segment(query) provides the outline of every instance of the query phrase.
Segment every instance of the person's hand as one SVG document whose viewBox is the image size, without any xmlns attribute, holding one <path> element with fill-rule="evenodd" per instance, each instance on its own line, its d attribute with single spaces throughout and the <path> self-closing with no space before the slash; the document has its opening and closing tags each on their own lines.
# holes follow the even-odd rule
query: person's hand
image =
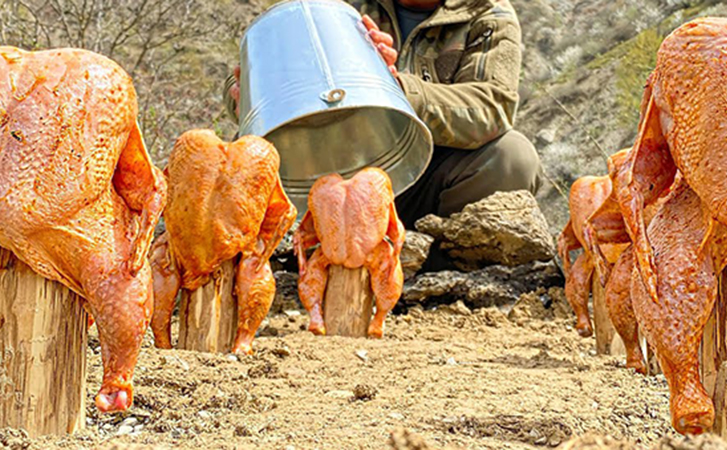
<svg viewBox="0 0 727 450">
<path fill-rule="evenodd" d="M 240 67 L 238 64 L 234 69 L 235 84 L 230 88 L 229 92 L 230 96 L 234 99 L 235 103 L 235 111 L 237 116 L 239 117 L 239 111 L 240 89 Z"/>
<path fill-rule="evenodd" d="M 398 78 L 398 71 L 396 67 L 396 63 L 398 56 L 398 52 L 393 47 L 394 42 L 393 37 L 389 34 L 381 31 L 376 23 L 367 15 L 363 15 L 363 22 L 367 30 L 369 35 L 394 76 Z"/>
</svg>

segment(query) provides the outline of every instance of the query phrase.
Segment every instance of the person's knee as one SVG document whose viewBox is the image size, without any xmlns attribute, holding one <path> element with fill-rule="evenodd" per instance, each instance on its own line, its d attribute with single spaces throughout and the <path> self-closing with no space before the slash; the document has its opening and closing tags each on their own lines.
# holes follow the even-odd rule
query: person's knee
<svg viewBox="0 0 727 450">
<path fill-rule="evenodd" d="M 453 170 L 447 187 L 440 196 L 440 214 L 448 215 L 460 211 L 467 204 L 476 202 L 497 192 L 505 192 L 519 190 L 528 190 L 535 195 L 541 183 L 541 166 L 540 159 L 532 143 L 520 133 L 515 131 L 510 131 L 497 140 L 492 142 L 480 149 L 464 155 L 458 166 Z"/>
<path fill-rule="evenodd" d="M 497 141 L 492 144 L 491 156 L 481 169 L 486 175 L 500 180 L 499 184 L 507 191 L 525 189 L 535 194 L 540 186 L 542 170 L 540 158 L 533 144 L 520 132 L 512 130 L 504 135 Z"/>
</svg>

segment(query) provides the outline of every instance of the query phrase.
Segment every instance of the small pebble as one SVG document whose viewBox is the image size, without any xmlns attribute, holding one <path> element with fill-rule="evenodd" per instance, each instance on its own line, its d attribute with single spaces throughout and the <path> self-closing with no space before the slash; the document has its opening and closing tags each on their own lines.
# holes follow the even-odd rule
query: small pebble
<svg viewBox="0 0 727 450">
<path fill-rule="evenodd" d="M 300 311 L 294 310 L 287 310 L 283 313 L 288 317 L 296 317 L 301 315 Z"/>
<path fill-rule="evenodd" d="M 239 359 L 238 355 L 234 354 L 229 354 L 225 357 L 230 361 L 234 362 L 238 362 L 239 360 Z"/>
<path fill-rule="evenodd" d="M 277 356 L 283 358 L 287 357 L 291 355 L 291 351 L 290 350 L 286 345 L 282 347 L 273 348 L 272 353 Z"/>
<path fill-rule="evenodd" d="M 597 353 L 596 349 L 592 349 L 589 351 L 589 355 L 592 356 L 596 356 L 597 354 Z"/>
<path fill-rule="evenodd" d="M 139 433 L 143 430 L 144 426 L 144 425 L 139 424 L 134 427 L 134 433 Z"/>
<path fill-rule="evenodd" d="M 120 426 L 116 434 L 119 435 L 126 435 L 132 433 L 134 430 L 134 428 L 130 426 L 125 425 L 121 425 L 123 426 Z"/>
<path fill-rule="evenodd" d="M 86 424 L 89 426 L 93 425 L 94 422 L 92 418 L 88 417 L 86 419 Z"/>
<path fill-rule="evenodd" d="M 324 395 L 327 397 L 334 398 L 348 399 L 354 396 L 354 394 L 352 391 L 344 390 L 333 390 L 328 392 Z"/>
<path fill-rule="evenodd" d="M 450 357 L 446 362 L 447 365 L 457 365 L 457 363 L 454 357 Z"/>
<path fill-rule="evenodd" d="M 388 417 L 395 420 L 402 420 L 405 418 L 403 414 L 397 412 L 393 412 L 389 414 Z"/>
<path fill-rule="evenodd" d="M 123 426 L 130 426 L 132 427 L 138 424 L 138 419 L 134 417 L 130 417 L 121 422 L 122 427 Z"/>
<path fill-rule="evenodd" d="M 360 349 L 355 352 L 356 356 L 364 362 L 366 362 L 368 361 L 367 352 L 366 350 Z"/>
<path fill-rule="evenodd" d="M 212 417 L 212 416 L 208 411 L 202 410 L 198 412 L 198 414 L 199 416 L 205 419 L 208 419 Z"/>
</svg>

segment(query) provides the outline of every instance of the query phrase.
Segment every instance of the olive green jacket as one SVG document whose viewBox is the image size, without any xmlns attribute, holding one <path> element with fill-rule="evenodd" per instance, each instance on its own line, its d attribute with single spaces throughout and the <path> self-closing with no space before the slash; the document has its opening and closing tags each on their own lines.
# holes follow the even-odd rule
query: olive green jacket
<svg viewBox="0 0 727 450">
<path fill-rule="evenodd" d="M 415 111 L 431 130 L 435 145 L 464 149 L 476 149 L 495 139 L 513 127 L 518 101 L 517 93 L 521 63 L 521 31 L 515 11 L 508 0 L 448 0 L 410 34 L 406 42 L 402 43 L 400 30 L 395 17 L 394 0 L 347 0 L 362 13 L 370 15 L 382 30 L 394 36 L 395 47 L 399 52 L 398 66 L 400 83 Z M 234 80 L 230 77 L 225 84 L 224 94 L 228 111 L 234 116 L 234 103 L 227 93 Z"/>
</svg>

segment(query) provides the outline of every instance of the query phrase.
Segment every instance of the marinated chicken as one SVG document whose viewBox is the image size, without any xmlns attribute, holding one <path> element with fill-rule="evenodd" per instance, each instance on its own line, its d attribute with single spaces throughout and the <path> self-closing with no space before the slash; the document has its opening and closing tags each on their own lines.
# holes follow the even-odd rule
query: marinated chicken
<svg viewBox="0 0 727 450">
<path fill-rule="evenodd" d="M 309 194 L 307 211 L 294 237 L 294 248 L 298 258 L 300 275 L 299 288 L 300 299 L 310 316 L 310 331 L 318 335 L 325 335 L 326 330 L 323 318 L 323 298 L 327 282 L 329 265 L 337 265 L 352 269 L 365 267 L 370 275 L 372 290 L 376 299 L 376 312 L 369 326 L 368 335 L 375 338 L 382 338 L 385 318 L 401 296 L 403 284 L 403 275 L 400 258 L 405 236 L 404 228 L 397 215 L 391 181 L 382 169 L 368 168 L 359 172 L 349 180 L 344 180 L 340 175 L 334 174 L 325 176 L 316 181 Z M 320 242 L 320 245 L 307 260 L 306 250 Z"/>
<path fill-rule="evenodd" d="M 558 240 L 558 253 L 563 262 L 566 279 L 565 295 L 577 317 L 576 329 L 581 336 L 586 337 L 593 335 L 593 330 L 588 309 L 588 302 L 591 291 L 591 283 L 594 270 L 595 258 L 587 244 L 584 232 L 584 226 L 586 221 L 609 197 L 611 193 L 611 182 L 608 176 L 596 177 L 587 176 L 576 180 L 571 187 L 569 201 L 570 219 L 560 236 Z M 623 245 L 607 244 L 603 245 L 600 251 L 609 258 L 611 263 L 615 263 L 623 249 Z M 577 258 L 575 263 L 571 266 L 570 252 L 582 248 L 583 252 Z"/>
<path fill-rule="evenodd" d="M 705 236 L 705 245 L 714 227 L 714 220 L 727 225 L 727 179 L 724 175 L 724 169 L 727 165 L 727 129 L 723 126 L 727 118 L 727 96 L 723 95 L 727 81 L 727 18 L 701 18 L 683 25 L 666 38 L 658 51 L 656 68 L 648 79 L 643 99 L 638 138 L 633 150 L 629 155 L 627 167 L 620 175 L 621 181 L 617 195 L 629 233 L 635 245 L 635 257 L 652 301 L 658 302 L 657 280 L 655 268 L 654 253 L 646 233 L 646 227 L 643 217 L 645 205 L 653 203 L 674 180 L 677 169 L 710 212 L 709 228 Z"/>
<path fill-rule="evenodd" d="M 152 165 L 136 121 L 137 101 L 131 78 L 113 61 L 89 51 L 70 49 L 29 52 L 10 47 L 0 47 L 0 218 L 0 247 L 11 251 L 40 275 L 63 284 L 82 296 L 98 327 L 104 370 L 102 386 L 96 398 L 96 406 L 103 412 L 125 410 L 133 403 L 132 376 L 143 337 L 152 312 L 152 279 L 147 254 L 155 225 L 164 208 L 166 187 L 162 173 Z"/>
<path fill-rule="evenodd" d="M 156 347 L 171 348 L 171 318 L 177 293 L 180 288 L 195 290 L 209 281 L 211 274 L 225 262 L 240 255 L 234 282 L 238 308 L 238 328 L 232 352 L 250 354 L 255 333 L 268 312 L 275 294 L 275 283 L 269 261 L 271 255 L 295 220 L 297 211 L 284 192 L 278 173 L 280 161 L 276 148 L 264 139 L 252 136 L 243 137 L 232 143 L 223 142 L 210 130 L 193 130 L 185 133 L 177 140 L 165 171 L 169 184 L 169 200 L 164 216 L 167 231 L 154 244 L 151 254 L 154 283 L 155 309 L 152 324 Z"/>
<path fill-rule="evenodd" d="M 714 407 L 700 380 L 699 367 L 699 351 L 705 325 L 711 314 L 718 290 L 718 276 L 725 264 L 725 228 L 720 224 L 709 225 L 712 221 L 710 209 L 682 179 L 648 227 L 648 237 L 653 247 L 658 296 L 659 302 L 653 302 L 637 269 L 632 272 L 631 296 L 636 317 L 650 344 L 655 348 L 660 365 L 669 384 L 671 396 L 670 405 L 673 426 L 679 432 L 697 434 L 710 430 L 714 419 Z"/>
</svg>

